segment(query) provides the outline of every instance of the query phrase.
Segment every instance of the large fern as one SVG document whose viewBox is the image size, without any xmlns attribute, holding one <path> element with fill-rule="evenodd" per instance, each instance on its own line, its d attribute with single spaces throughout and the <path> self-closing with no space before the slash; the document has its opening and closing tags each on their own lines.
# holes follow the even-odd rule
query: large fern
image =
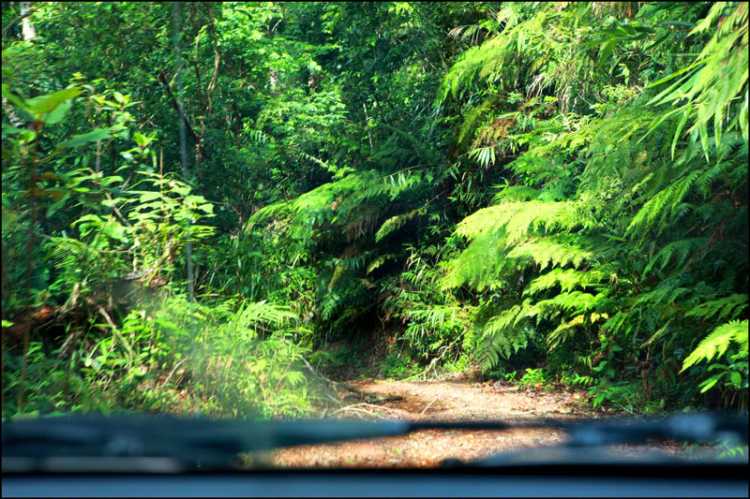
<svg viewBox="0 0 750 499">
<path fill-rule="evenodd" d="M 708 336 L 702 340 L 693 352 L 684 360 L 682 370 L 683 371 L 701 361 L 710 361 L 717 357 L 722 356 L 728 349 L 733 342 L 737 343 L 742 353 L 748 355 L 748 320 L 734 320 L 718 327 Z"/>
</svg>

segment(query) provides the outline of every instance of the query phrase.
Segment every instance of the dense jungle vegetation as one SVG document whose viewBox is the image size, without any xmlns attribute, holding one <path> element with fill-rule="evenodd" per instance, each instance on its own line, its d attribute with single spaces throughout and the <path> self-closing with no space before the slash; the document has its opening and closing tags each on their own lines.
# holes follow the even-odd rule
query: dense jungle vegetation
<svg viewBox="0 0 750 499">
<path fill-rule="evenodd" d="M 486 376 L 537 385 L 585 388 L 590 406 L 641 412 L 694 408 L 748 408 L 748 4 L 744 2 L 665 2 L 253 3 L 3 2 L 2 7 L 2 224 L 3 416 L 125 410 L 225 415 L 312 416 L 321 393 L 309 381 L 307 363 L 327 373 L 347 365 L 363 374 L 401 379 L 480 368 Z"/>
</svg>

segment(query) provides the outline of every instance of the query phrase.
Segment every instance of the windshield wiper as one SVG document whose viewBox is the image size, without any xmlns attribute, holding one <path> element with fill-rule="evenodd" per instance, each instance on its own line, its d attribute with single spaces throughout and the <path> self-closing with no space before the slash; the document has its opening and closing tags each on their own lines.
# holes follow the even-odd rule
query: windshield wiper
<svg viewBox="0 0 750 499">
<path fill-rule="evenodd" d="M 501 431 L 519 428 L 558 428 L 568 432 L 571 438 L 565 445 L 569 447 L 595 447 L 624 443 L 643 443 L 655 437 L 702 443 L 726 437 L 747 443 L 748 431 L 747 417 L 722 414 L 701 413 L 676 415 L 665 419 L 650 419 L 633 423 L 619 422 L 603 423 L 595 420 L 573 423 L 561 420 L 540 419 L 517 423 L 497 421 L 464 421 L 454 422 L 432 421 L 384 421 L 376 422 L 341 420 L 250 421 L 232 420 L 186 419 L 165 416 L 149 417 L 140 416 L 92 417 L 54 417 L 4 422 L 2 428 L 2 454 L 4 472 L 8 458 L 14 459 L 14 466 L 26 469 L 48 469 L 62 458 L 125 459 L 147 459 L 168 458 L 187 467 L 232 468 L 239 454 L 294 446 L 399 436 L 422 430 L 492 430 Z"/>
<path fill-rule="evenodd" d="M 610 452 L 609 446 L 621 444 L 639 445 L 649 443 L 655 440 L 672 440 L 682 442 L 702 444 L 720 441 L 748 445 L 748 416 L 711 413 L 675 414 L 667 418 L 651 417 L 636 421 L 621 419 L 605 423 L 590 421 L 572 423 L 564 426 L 570 438 L 559 445 L 504 453 L 472 461 L 447 460 L 444 464 L 453 467 L 499 467 L 511 465 L 570 464 L 665 464 L 669 463 L 686 464 L 684 459 L 653 451 L 642 452 L 630 457 Z M 747 457 L 740 456 L 747 465 Z"/>
<path fill-rule="evenodd" d="M 506 429 L 514 427 L 504 422 L 465 422 L 461 423 L 388 421 L 376 422 L 336 420 L 251 421 L 231 420 L 185 419 L 164 416 L 154 417 L 54 417 L 29 420 L 17 420 L 4 423 L 2 429 L 2 457 L 24 458 L 36 461 L 52 458 L 71 457 L 99 458 L 166 457 L 188 464 L 200 462 L 202 466 L 215 467 L 231 466 L 238 454 L 293 446 L 398 436 L 425 429 Z"/>
</svg>

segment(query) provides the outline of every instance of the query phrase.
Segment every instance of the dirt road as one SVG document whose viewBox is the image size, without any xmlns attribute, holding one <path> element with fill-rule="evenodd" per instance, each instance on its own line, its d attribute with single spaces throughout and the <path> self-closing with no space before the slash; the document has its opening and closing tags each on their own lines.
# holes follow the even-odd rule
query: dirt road
<svg viewBox="0 0 750 499">
<path fill-rule="evenodd" d="M 579 419 L 593 416 L 579 404 L 578 395 L 565 392 L 525 392 L 512 385 L 445 381 L 402 382 L 396 381 L 367 380 L 349 383 L 359 389 L 378 394 L 403 397 L 399 400 L 376 404 L 353 401 L 350 405 L 332 413 L 332 417 L 361 417 L 366 419 L 437 420 L 447 421 L 460 420 L 500 419 L 509 422 L 541 418 Z M 497 453 L 557 444 L 566 438 L 565 432 L 552 428 L 518 429 L 500 432 L 492 431 L 449 431 L 425 430 L 402 437 L 357 441 L 327 445 L 304 446 L 275 451 L 271 457 L 272 465 L 283 467 L 434 467 L 447 458 L 471 460 Z M 659 450 L 674 453 L 682 452 L 681 446 L 658 445 Z M 621 452 L 630 453 L 635 449 L 622 447 Z"/>
</svg>

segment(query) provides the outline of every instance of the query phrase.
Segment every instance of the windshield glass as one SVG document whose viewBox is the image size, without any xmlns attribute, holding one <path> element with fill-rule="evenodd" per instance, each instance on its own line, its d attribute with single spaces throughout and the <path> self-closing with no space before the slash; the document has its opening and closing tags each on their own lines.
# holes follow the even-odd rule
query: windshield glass
<svg viewBox="0 0 750 499">
<path fill-rule="evenodd" d="M 645 417 L 711 411 L 730 417 L 748 408 L 748 8 L 745 2 L 256 2 L 3 2 L 2 7 L 2 407 L 4 447 L 18 437 L 18 456 L 176 456 L 241 467 L 427 467 L 472 462 L 506 452 L 504 459 L 575 460 L 582 456 L 562 449 L 607 445 L 607 459 L 654 457 L 747 459 L 747 434 L 719 418 L 659 423 Z M 621 424 L 626 417 L 631 429 L 571 431 L 570 425 Z M 112 436 L 100 416 L 116 416 L 127 438 Z M 262 426 L 277 419 L 340 425 Z M 51 416 L 94 417 L 60 428 Z M 26 420 L 50 421 L 49 426 L 14 426 Z M 74 466 L 87 470 L 97 462 L 80 460 Z"/>
</svg>

